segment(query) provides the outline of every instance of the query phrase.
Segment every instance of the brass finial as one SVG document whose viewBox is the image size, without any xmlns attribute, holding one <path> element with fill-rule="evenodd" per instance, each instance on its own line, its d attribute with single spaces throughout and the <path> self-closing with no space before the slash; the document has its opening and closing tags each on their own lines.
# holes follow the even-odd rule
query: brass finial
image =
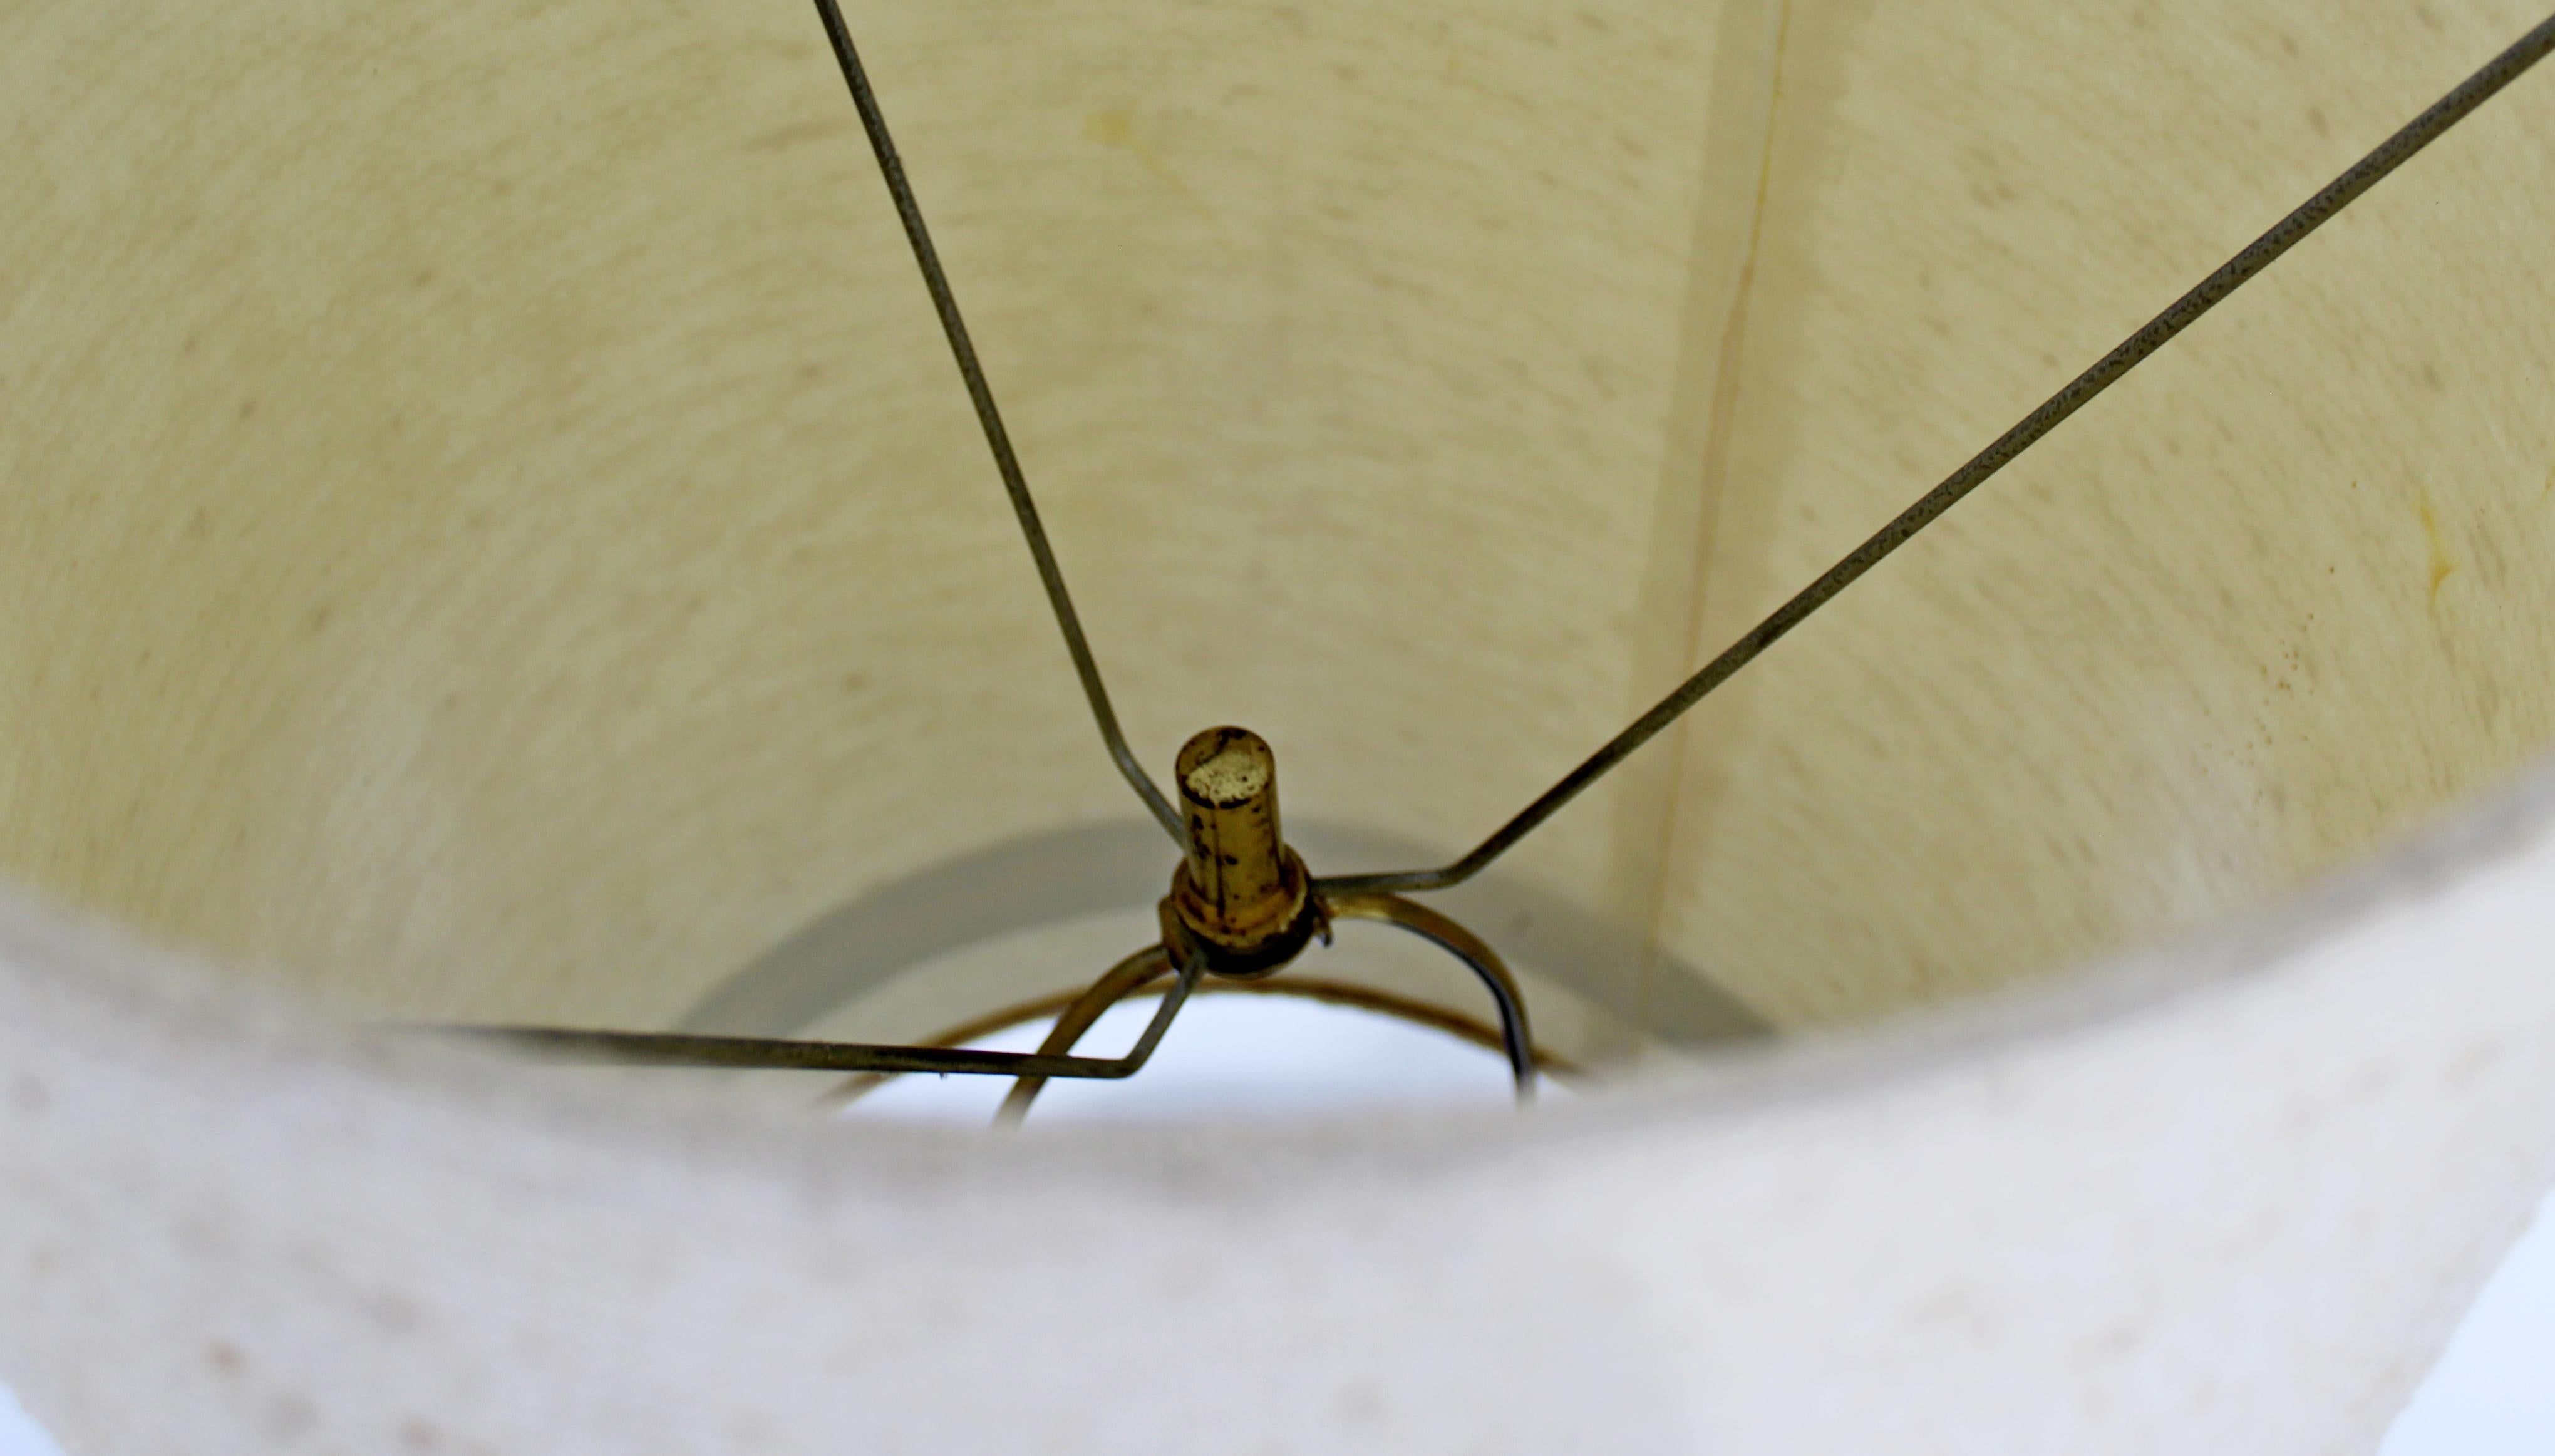
<svg viewBox="0 0 2555 1456">
<path fill-rule="evenodd" d="M 1174 776 L 1182 807 L 1187 842 L 1183 863 L 1174 873 L 1169 905 L 1181 926 L 1208 951 L 1210 968 L 1226 976 L 1267 974 L 1293 957 L 1316 928 L 1310 909 L 1309 880 L 1300 858 L 1284 845 L 1279 824 L 1274 753 L 1264 739 L 1244 728 L 1219 726 L 1194 735 L 1178 754 Z"/>
</svg>

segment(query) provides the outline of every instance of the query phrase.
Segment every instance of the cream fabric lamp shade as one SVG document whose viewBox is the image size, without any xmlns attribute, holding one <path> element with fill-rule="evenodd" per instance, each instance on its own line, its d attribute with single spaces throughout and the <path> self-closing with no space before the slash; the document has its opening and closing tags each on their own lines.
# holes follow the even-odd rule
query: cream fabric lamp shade
<svg viewBox="0 0 2555 1456">
<path fill-rule="evenodd" d="M 0 1374 L 80 1452 L 1094 1450 L 2337 1451 L 2369 1446 L 2555 1166 L 2555 789 L 2518 787 L 2555 741 L 2554 75 L 2525 78 L 2119 387 L 1448 905 L 1516 957 L 1548 1046 L 1622 1085 L 1545 1114 L 986 1139 L 777 1118 L 718 1081 L 572 1076 L 368 1030 L 379 1021 L 477 1020 L 907 1037 L 1087 979 L 1140 931 L 1173 857 L 1102 758 L 813 16 L 793 4 L 15 4 L 0 26 Z M 1199 5 L 864 5 L 851 12 L 1138 750 L 1159 770 L 1191 730 L 1240 721 L 1278 745 L 1291 833 L 1323 873 L 1434 862 L 1462 849 L 1970 451 L 2537 18 L 2521 5 L 2031 4 Z M 1350 940 L 1326 967 L 1478 1014 L 1468 985 L 1427 958 Z"/>
</svg>

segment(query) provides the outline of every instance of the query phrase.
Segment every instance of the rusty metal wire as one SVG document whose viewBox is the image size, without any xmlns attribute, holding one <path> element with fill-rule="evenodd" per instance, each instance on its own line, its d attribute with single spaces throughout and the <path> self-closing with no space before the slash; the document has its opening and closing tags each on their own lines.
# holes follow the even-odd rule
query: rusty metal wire
<svg viewBox="0 0 2555 1456">
<path fill-rule="evenodd" d="M 814 0 L 1018 521 L 1090 709 L 1111 759 L 1147 807 L 1176 843 L 1185 843 L 1181 819 L 1128 745 L 968 331 L 866 72 L 835 0 Z"/>
<path fill-rule="evenodd" d="M 1431 941 L 1463 961 L 1489 989 L 1499 1014 L 1499 1047 L 1507 1057 L 1520 1105 L 1533 1102 L 1539 1058 L 1533 1048 L 1523 995 L 1500 956 L 1488 945 L 1452 919 L 1425 907 L 1391 894 L 1365 893 L 1325 898 L 1319 909 L 1321 919 L 1370 919 L 1393 925 Z M 1132 960 L 1114 968 L 1065 1006 L 1038 1050 L 1043 1055 L 1066 1054 L 1109 1009 L 1159 976 L 1160 968 L 1141 968 Z M 1024 1120 L 1046 1079 L 1027 1073 L 1017 1080 L 997 1114 L 996 1127 L 1016 1127 Z"/>
<path fill-rule="evenodd" d="M 1490 991 L 1499 1011 L 1503 1042 L 1520 1103 L 1532 1102 L 1535 1086 L 1535 1059 L 1523 995 L 1503 961 L 1489 945 L 1451 918 L 1428 908 L 1386 892 L 1323 892 L 1321 909 L 1332 919 L 1364 918 L 1385 922 L 1427 939 L 1465 963 Z"/>
<path fill-rule="evenodd" d="M 1487 1051 L 1504 1055 L 1506 1044 L 1503 1028 L 1419 999 L 1347 980 L 1290 974 L 1281 977 L 1249 981 L 1201 980 L 1192 998 L 1257 997 L 1296 1000 L 1366 1012 L 1438 1031 Z M 1033 1022 L 1059 1016 L 1090 989 L 1076 988 L 1034 998 L 950 1026 L 915 1045 L 961 1046 Z M 823 1112 L 842 1112 L 903 1074 L 869 1072 L 852 1074 L 811 1100 L 810 1108 Z M 1576 1062 L 1543 1046 L 1535 1046 L 1532 1054 L 1538 1077 L 1578 1078 L 1585 1071 Z"/>
<path fill-rule="evenodd" d="M 1159 976 L 1167 961 L 1149 966 L 1131 960 L 1111 969 L 1064 1008 L 1037 1049 L 1041 1055 L 1069 1054 L 1084 1033 L 1117 1003 Z M 1032 1074 L 1018 1077 L 995 1116 L 996 1127 L 1018 1127 L 1046 1083 L 1047 1078 Z"/>
<path fill-rule="evenodd" d="M 2353 201 L 2555 50 L 2555 17 L 2539 24 L 2319 190 L 1789 599 L 1464 856 L 1439 868 L 1320 879 L 1317 886 L 1331 892 L 1427 891 L 1450 887 L 1474 876 L 1956 504 Z"/>
<path fill-rule="evenodd" d="M 552 1058 L 643 1065 L 848 1072 L 952 1073 L 1123 1080 L 1142 1069 L 1196 985 L 1203 967 L 1192 963 L 1183 965 L 1142 1036 L 1124 1056 L 1109 1058 L 1006 1052 L 957 1047 L 894 1045 L 546 1027 L 448 1027 L 437 1030 L 496 1042 Z M 1170 968 L 1169 952 L 1155 944 L 1125 959 L 1111 976 L 1143 968 L 1148 981 Z"/>
<path fill-rule="evenodd" d="M 2555 17 L 2541 23 L 2263 233 L 1747 633 L 1466 855 L 1440 868 L 1327 878 L 1299 891 L 1310 925 L 1325 935 L 1331 918 L 1376 918 L 1423 936 L 1464 960 L 1493 994 L 1520 1102 L 1531 1100 L 1536 1064 L 1522 997 L 1495 951 L 1453 921 L 1392 892 L 1443 889 L 1473 876 L 2008 464 L 2389 174 L 2555 50 Z M 1142 1068 L 1214 958 L 1178 928 L 1164 901 L 1165 941 L 1129 956 L 1066 1006 L 1038 1053 L 1011 1053 L 945 1045 L 906 1046 L 532 1027 L 449 1029 L 557 1056 L 648 1064 L 844 1071 L 872 1074 L 968 1072 L 1016 1077 L 998 1122 L 1018 1123 L 1047 1077 L 1124 1078 Z M 1124 740 L 985 377 L 836 0 L 815 1 L 1110 755 L 1156 819 L 1187 850 L 1182 818 L 1143 771 Z M 1070 1048 L 1108 1007 L 1176 968 L 1175 981 L 1134 1048 L 1117 1059 L 1072 1056 Z M 1287 854 L 1277 838 L 1273 779 L 1263 785 L 1270 855 Z M 1292 958 L 1301 934 L 1272 965 L 1220 966 L 1227 976 L 1262 975 Z"/>
</svg>

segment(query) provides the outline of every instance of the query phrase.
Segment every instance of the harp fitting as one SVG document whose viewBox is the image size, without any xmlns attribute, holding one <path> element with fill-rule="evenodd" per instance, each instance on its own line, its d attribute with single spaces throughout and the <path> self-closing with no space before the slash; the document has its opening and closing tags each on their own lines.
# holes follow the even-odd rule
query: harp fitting
<svg viewBox="0 0 2555 1456">
<path fill-rule="evenodd" d="M 1232 979 L 1273 974 L 1328 927 L 1302 859 L 1282 842 L 1274 754 L 1265 740 L 1247 729 L 1227 726 L 1208 729 L 1191 738 L 1176 757 L 1174 776 L 1185 827 L 1184 854 L 1163 907 L 1165 942 L 1193 944 L 1211 972 Z"/>
</svg>

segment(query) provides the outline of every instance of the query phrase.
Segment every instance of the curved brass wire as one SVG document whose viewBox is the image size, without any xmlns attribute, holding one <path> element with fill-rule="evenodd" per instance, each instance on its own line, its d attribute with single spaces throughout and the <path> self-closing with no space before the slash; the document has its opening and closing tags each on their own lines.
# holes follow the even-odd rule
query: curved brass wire
<svg viewBox="0 0 2555 1456">
<path fill-rule="evenodd" d="M 1399 896 L 1380 891 L 1331 891 L 1316 889 L 1326 914 L 1333 919 L 1368 919 L 1388 922 L 1431 941 L 1466 963 L 1489 989 L 1499 1008 L 1503 1042 L 1521 1103 L 1531 1102 L 1534 1094 L 1535 1060 L 1522 993 L 1502 960 L 1490 946 L 1448 916 Z"/>
<path fill-rule="evenodd" d="M 1114 966 L 1065 1007 L 1040 1046 L 1038 1055 L 1065 1055 L 1098 1019 L 1121 1000 L 1169 971 L 1171 964 L 1169 950 L 1158 944 Z M 995 1116 L 995 1127 L 1018 1127 L 1047 1080 L 1044 1076 L 1018 1077 Z"/>
<path fill-rule="evenodd" d="M 1324 894 L 1320 910 L 1327 919 L 1371 919 L 1392 924 L 1436 943 L 1470 967 L 1490 991 L 1500 1013 L 1500 1044 L 1509 1061 L 1519 1103 L 1533 1101 L 1537 1065 L 1522 993 L 1503 961 L 1488 944 L 1446 915 L 1399 896 L 1380 892 Z M 1067 1006 L 1038 1049 L 1041 1056 L 1063 1056 L 1111 1007 L 1161 974 L 1161 968 L 1142 969 L 1133 957 L 1106 974 Z M 996 1116 L 997 1127 L 1018 1127 L 1047 1080 L 1035 1075 L 1019 1077 Z"/>
<path fill-rule="evenodd" d="M 1481 1049 L 1505 1055 L 1506 1041 L 1501 1027 L 1418 999 L 1331 978 L 1292 976 L 1270 980 L 1204 983 L 1199 987 L 1199 995 L 1257 995 L 1298 999 L 1369 1012 L 1444 1032 Z M 1539 1076 L 1578 1077 L 1584 1070 L 1569 1058 L 1540 1046 L 1532 1048 L 1533 1063 Z"/>
<path fill-rule="evenodd" d="M 1200 997 L 1252 996 L 1305 1001 L 1364 1012 L 1436 1031 L 1494 1054 L 1504 1054 L 1505 1042 L 1499 1026 L 1426 1001 L 1333 977 L 1291 975 L 1279 978 L 1243 981 L 1210 980 L 1201 983 L 1193 994 Z M 1056 1017 L 1085 992 L 1077 989 L 1042 995 L 946 1028 L 916 1045 L 962 1046 L 1020 1026 Z M 865 1072 L 851 1075 L 810 1101 L 811 1110 L 837 1114 L 905 1073 Z M 1533 1056 L 1540 1077 L 1576 1078 L 1584 1071 L 1571 1059 L 1538 1045 Z"/>
</svg>

